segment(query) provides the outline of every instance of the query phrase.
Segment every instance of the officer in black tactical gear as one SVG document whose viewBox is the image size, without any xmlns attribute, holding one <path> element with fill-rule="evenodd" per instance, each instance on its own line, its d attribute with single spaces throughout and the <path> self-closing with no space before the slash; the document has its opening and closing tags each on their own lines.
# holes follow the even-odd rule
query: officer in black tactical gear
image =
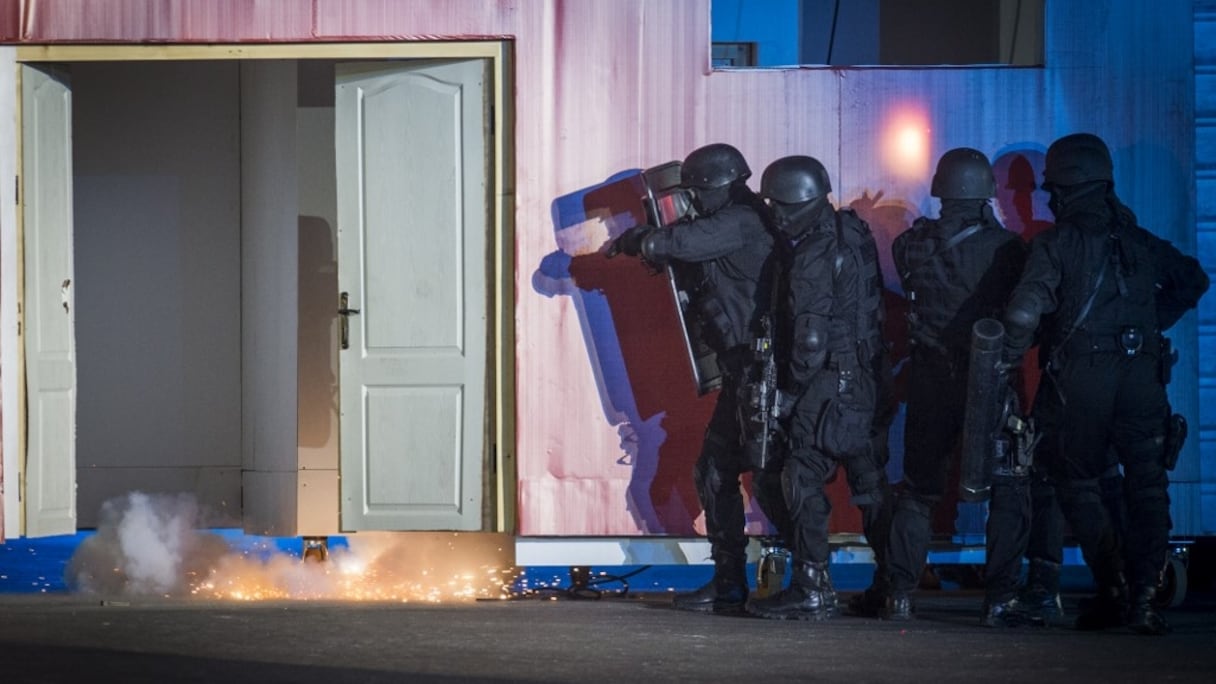
<svg viewBox="0 0 1216 684">
<path fill-rule="evenodd" d="M 765 618 L 819 620 L 832 616 L 836 609 L 836 594 L 830 578 L 828 529 L 830 505 L 823 486 L 838 465 L 844 465 L 854 501 L 862 510 L 864 533 L 872 541 L 878 566 L 885 568 L 884 541 L 889 533 L 889 494 L 877 439 L 872 431 L 879 394 L 876 370 L 885 366 L 878 361 L 884 350 L 880 337 L 882 283 L 877 248 L 868 225 L 851 210 L 836 210 L 828 200 L 831 187 L 827 172 L 818 160 L 803 155 L 776 159 L 762 175 L 761 193 L 777 226 L 793 245 L 778 354 L 782 360 L 780 383 L 787 445 L 782 480 L 787 505 L 794 523 L 791 584 L 785 591 L 748 603 L 748 612 Z"/>
<path fill-rule="evenodd" d="M 981 318 L 998 317 L 1021 271 L 1025 256 L 1025 245 L 1015 233 L 1005 230 L 993 214 L 990 199 L 995 196 L 996 186 L 989 159 L 982 153 L 969 147 L 948 150 L 939 160 L 930 193 L 941 200 L 940 218 L 920 217 L 892 243 L 893 257 L 907 301 L 911 356 L 908 367 L 907 406 L 904 440 L 904 479 L 897 494 L 890 538 L 891 595 L 879 614 L 886 619 L 907 620 L 914 614 L 912 595 L 920 580 L 927 557 L 933 509 L 945 495 L 949 473 L 963 432 L 972 326 Z M 1003 624 L 1014 601 L 1023 544 L 1016 541 L 1029 523 L 1028 502 L 1021 504 L 1029 489 L 1022 479 L 1010 474 L 993 478 L 988 533 L 987 596 L 983 624 Z"/>
<path fill-rule="evenodd" d="M 694 302 L 722 373 L 722 385 L 693 476 L 705 517 L 715 571 L 710 582 L 695 591 L 676 595 L 673 605 L 678 609 L 706 612 L 741 612 L 747 599 L 745 514 L 740 477 L 751 470 L 757 501 L 780 535 L 790 529 L 780 486 L 780 462 L 775 458 L 764 464 L 752 463 L 745 426 L 744 405 L 745 379 L 753 359 L 752 342 L 762 331 L 762 320 L 771 307 L 780 254 L 774 251 L 774 238 L 762 218 L 763 205 L 745 183 L 751 172 L 742 154 L 730 144 L 716 143 L 695 149 L 681 164 L 681 186 L 688 191 L 697 217 L 673 227 L 636 226 L 620 236 L 608 253 L 619 251 L 659 266 L 675 260 L 699 267 L 701 283 L 694 295 Z"/>
<path fill-rule="evenodd" d="M 1198 262 L 1138 225 L 1135 215 L 1114 194 L 1113 163 L 1107 145 L 1094 134 L 1080 133 L 1059 138 L 1048 148 L 1043 180 L 1057 224 L 1033 239 L 1025 271 L 1005 310 L 1006 364 L 1017 364 L 1037 336 L 1045 368 L 1032 411 L 1046 443 L 1043 453 L 1062 509 L 1098 587 L 1098 595 L 1076 619 L 1077 629 L 1101 629 L 1125 625 L 1142 634 L 1165 634 L 1170 628 L 1152 601 L 1167 559 L 1170 522 L 1167 472 L 1173 465 L 1185 434 L 1185 422 L 1170 411 L 1165 388 L 1162 334 L 1199 301 L 1210 282 Z M 1112 445 L 1123 470 L 1126 521 L 1121 542 L 1103 502 L 1100 480 L 1108 468 L 1108 454 Z"/>
</svg>

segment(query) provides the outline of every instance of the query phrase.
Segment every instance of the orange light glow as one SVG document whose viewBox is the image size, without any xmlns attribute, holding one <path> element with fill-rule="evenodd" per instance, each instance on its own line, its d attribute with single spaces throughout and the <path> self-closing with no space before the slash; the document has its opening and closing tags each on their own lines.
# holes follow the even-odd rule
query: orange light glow
<svg viewBox="0 0 1216 684">
<path fill-rule="evenodd" d="M 929 174 L 930 131 L 927 114 L 919 107 L 901 106 L 892 111 L 885 126 L 882 149 L 884 162 L 890 172 L 904 179 L 919 179 L 927 178 Z"/>
<path fill-rule="evenodd" d="M 379 601 L 439 603 L 464 600 L 506 598 L 517 571 L 483 564 L 487 560 L 492 560 L 496 554 L 483 555 L 449 548 L 430 548 L 426 554 L 408 545 L 389 544 L 332 552 L 326 562 L 308 562 L 293 556 L 277 554 L 266 559 L 234 554 L 223 556 L 205 578 L 190 586 L 190 594 L 202 598 L 248 601 L 297 599 L 310 600 Z"/>
</svg>

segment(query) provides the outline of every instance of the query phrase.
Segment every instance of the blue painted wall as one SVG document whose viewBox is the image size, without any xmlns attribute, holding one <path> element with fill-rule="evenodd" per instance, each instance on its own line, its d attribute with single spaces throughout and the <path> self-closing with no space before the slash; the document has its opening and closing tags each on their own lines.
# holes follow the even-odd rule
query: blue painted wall
<svg viewBox="0 0 1216 684">
<path fill-rule="evenodd" d="M 1216 0 L 1196 0 L 1194 32 L 1195 60 L 1195 190 L 1197 254 L 1211 278 L 1216 281 Z M 1203 529 L 1208 534 L 1216 533 L 1216 295 L 1209 293 L 1200 304 L 1198 319 L 1198 344 L 1199 426 L 1191 433 L 1199 440 L 1200 466 L 1199 488 Z"/>
</svg>

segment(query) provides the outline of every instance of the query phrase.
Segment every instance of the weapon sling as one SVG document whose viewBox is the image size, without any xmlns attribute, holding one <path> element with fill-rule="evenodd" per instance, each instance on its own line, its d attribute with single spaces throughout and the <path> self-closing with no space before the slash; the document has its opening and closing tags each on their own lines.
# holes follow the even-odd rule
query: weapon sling
<svg viewBox="0 0 1216 684">
<path fill-rule="evenodd" d="M 1101 267 L 1094 283 L 1092 290 L 1070 326 L 1068 331 L 1063 339 L 1052 351 L 1048 366 L 1049 371 L 1047 375 L 1051 378 L 1062 405 L 1066 403 L 1066 399 L 1060 386 L 1055 377 L 1055 372 L 1059 370 L 1059 358 L 1070 339 L 1089 314 L 1104 280 L 1105 274 L 1114 255 L 1113 240 L 1118 239 L 1112 231 L 1108 236 L 1108 248 L 1103 258 Z"/>
</svg>

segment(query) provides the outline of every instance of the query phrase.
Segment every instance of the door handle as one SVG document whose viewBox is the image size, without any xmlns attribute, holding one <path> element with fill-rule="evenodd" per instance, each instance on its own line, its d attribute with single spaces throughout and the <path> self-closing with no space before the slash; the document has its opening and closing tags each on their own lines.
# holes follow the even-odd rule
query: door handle
<svg viewBox="0 0 1216 684">
<path fill-rule="evenodd" d="M 339 308 L 337 312 L 340 316 L 340 339 L 341 349 L 345 350 L 349 348 L 349 316 L 360 314 L 360 310 L 349 308 L 349 292 L 340 292 Z"/>
</svg>

